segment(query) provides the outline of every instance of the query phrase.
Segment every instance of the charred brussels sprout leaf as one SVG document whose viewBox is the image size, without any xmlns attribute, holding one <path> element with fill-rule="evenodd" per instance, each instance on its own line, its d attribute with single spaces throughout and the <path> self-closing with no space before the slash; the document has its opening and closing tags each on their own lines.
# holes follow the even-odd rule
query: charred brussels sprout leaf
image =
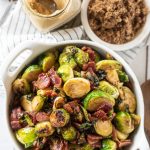
<svg viewBox="0 0 150 150">
<path fill-rule="evenodd" d="M 91 92 L 85 97 L 85 98 L 83 102 L 84 106 L 84 108 L 88 110 L 89 111 L 96 111 L 102 103 L 106 102 L 111 105 L 113 106 L 115 105 L 115 101 L 113 97 L 106 93 L 100 90 L 95 90 Z"/>
<path fill-rule="evenodd" d="M 50 116 L 50 121 L 52 125 L 52 126 L 57 127 L 64 127 L 67 123 L 68 125 L 69 119 L 70 121 L 70 116 L 68 112 L 64 109 L 57 109 L 53 111 Z"/>
<path fill-rule="evenodd" d="M 122 70 L 122 66 L 118 61 L 114 60 L 101 60 L 103 61 L 99 61 L 96 65 L 96 69 L 99 70 L 99 69 L 102 70 L 109 70 L 112 69 L 110 70 L 115 69 Z"/>
<path fill-rule="evenodd" d="M 117 99 L 119 95 L 119 92 L 117 88 L 109 83 L 110 82 L 105 81 L 101 81 L 99 84 L 99 88 L 100 90 L 105 92 L 112 96 L 113 98 Z"/>
<path fill-rule="evenodd" d="M 64 82 L 65 82 L 70 79 L 74 77 L 73 70 L 70 66 L 66 64 L 67 65 L 63 65 L 59 67 L 57 73 L 60 75 Z"/>
<path fill-rule="evenodd" d="M 81 108 L 83 112 L 85 119 L 85 120 L 90 122 L 87 110 L 83 107 L 81 105 Z"/>
<path fill-rule="evenodd" d="M 89 58 L 89 57 L 88 53 L 83 52 L 85 51 L 79 50 L 78 51 L 75 55 L 76 56 L 74 56 L 76 61 L 79 66 L 81 66 L 86 63 L 88 62 Z"/>
<path fill-rule="evenodd" d="M 54 129 L 49 121 L 44 121 L 46 122 L 41 122 L 37 124 L 36 123 L 35 129 L 35 133 L 36 133 L 38 137 L 46 137 L 52 135 L 54 133 L 55 129 Z"/>
<path fill-rule="evenodd" d="M 121 132 L 125 134 L 127 134 L 131 133 L 134 129 L 134 127 L 133 122 L 131 117 L 128 113 L 124 112 L 118 112 L 115 117 L 114 122 L 117 129 Z"/>
<path fill-rule="evenodd" d="M 32 146 L 33 142 L 35 141 L 37 137 L 35 133 L 35 128 L 31 127 L 26 127 L 21 129 L 20 129 L 16 132 L 16 136 L 19 142 L 20 142 L 25 145 L 25 148 L 27 148 L 31 146 Z"/>
<path fill-rule="evenodd" d="M 112 141 L 114 140 L 108 139 L 106 139 L 102 141 L 102 148 L 99 150 L 117 150 L 117 146 L 116 142 Z"/>
<path fill-rule="evenodd" d="M 129 80 L 128 76 L 125 72 L 118 70 L 117 73 L 118 71 L 118 75 L 121 82 L 129 82 Z"/>
<path fill-rule="evenodd" d="M 42 72 L 41 66 L 40 68 L 38 65 L 32 65 L 28 67 L 24 72 L 22 76 L 22 78 L 28 80 L 26 81 L 30 82 L 34 81 L 38 79 L 38 75 Z"/>
<path fill-rule="evenodd" d="M 63 139 L 69 141 L 71 141 L 75 139 L 77 134 L 76 129 L 72 126 L 64 128 L 63 128 L 61 132 L 62 134 Z"/>
<path fill-rule="evenodd" d="M 19 94 L 17 93 L 22 94 L 26 94 L 30 93 L 30 85 L 27 81 L 26 79 L 16 79 L 13 83 L 13 90 L 15 94 Z"/>
<path fill-rule="evenodd" d="M 99 53 L 95 51 L 94 54 L 95 52 L 95 61 L 96 63 L 100 61 L 101 60 L 100 55 Z"/>
</svg>

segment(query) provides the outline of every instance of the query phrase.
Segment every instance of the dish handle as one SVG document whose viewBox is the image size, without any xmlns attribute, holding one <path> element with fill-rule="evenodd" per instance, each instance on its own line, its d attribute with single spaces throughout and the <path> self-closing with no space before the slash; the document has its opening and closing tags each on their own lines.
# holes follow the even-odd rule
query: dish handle
<svg viewBox="0 0 150 150">
<path fill-rule="evenodd" d="M 23 68 L 35 58 L 40 54 L 45 51 L 54 46 L 54 43 L 49 43 L 46 45 L 41 44 L 43 43 L 38 42 L 38 45 L 36 41 L 27 41 L 20 44 L 13 50 L 10 53 L 7 57 L 3 62 L 0 69 L 1 71 L 0 75 L 6 90 L 10 88 L 10 84 L 14 81 L 16 76 L 14 75 L 22 71 Z M 13 71 L 9 71 L 13 69 L 11 69 L 12 64 L 20 55 L 26 51 L 28 51 L 28 55 L 23 61 L 19 62 L 19 67 L 17 66 Z"/>
</svg>

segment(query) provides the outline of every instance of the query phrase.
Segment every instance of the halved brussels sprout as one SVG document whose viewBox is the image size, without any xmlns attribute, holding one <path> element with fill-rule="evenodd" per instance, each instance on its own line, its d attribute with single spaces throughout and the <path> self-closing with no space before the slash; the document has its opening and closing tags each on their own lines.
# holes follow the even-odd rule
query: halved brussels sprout
<svg viewBox="0 0 150 150">
<path fill-rule="evenodd" d="M 61 65 L 58 69 L 57 73 L 61 76 L 62 80 L 65 82 L 70 79 L 73 78 L 74 78 L 73 70 L 69 65 L 65 64 L 66 65 Z"/>
<path fill-rule="evenodd" d="M 117 73 L 118 71 L 119 78 L 121 82 L 129 82 L 129 78 L 127 74 L 125 72 L 118 70 Z"/>
<path fill-rule="evenodd" d="M 126 112 L 118 112 L 115 117 L 114 119 L 114 123 L 117 129 L 121 132 L 125 134 L 127 134 L 131 133 L 134 129 L 134 127 L 132 119 L 130 115 Z"/>
<path fill-rule="evenodd" d="M 129 134 L 125 134 L 117 130 L 116 129 L 117 138 L 120 140 L 126 140 L 128 138 Z"/>
<path fill-rule="evenodd" d="M 136 100 L 135 96 L 131 90 L 127 87 L 123 86 L 123 87 L 119 89 L 120 95 L 121 100 L 122 100 L 118 105 L 118 109 L 121 111 L 127 111 L 128 112 L 129 110 L 130 113 L 134 113 L 134 112 L 136 108 Z"/>
<path fill-rule="evenodd" d="M 106 73 L 106 78 L 109 82 L 115 86 L 119 87 L 120 82 L 119 77 L 117 71 L 118 70 L 113 69 L 115 70 L 107 70 Z"/>
<path fill-rule="evenodd" d="M 22 78 L 28 80 L 26 81 L 30 82 L 34 81 L 38 79 L 38 75 L 43 72 L 42 71 L 41 67 L 40 67 L 37 65 L 32 65 L 28 67 L 24 72 L 22 76 Z"/>
<path fill-rule="evenodd" d="M 21 100 L 21 105 L 25 111 L 27 111 L 31 112 L 32 111 L 32 107 L 31 102 L 33 98 L 33 96 L 31 95 L 25 95 L 21 97 L 20 102 Z"/>
<path fill-rule="evenodd" d="M 37 136 L 35 133 L 35 128 L 33 127 L 24 127 L 26 128 L 19 129 L 16 133 L 16 137 L 20 143 L 24 144 L 25 146 L 25 148 L 27 148 L 31 146 L 32 146 L 33 142 L 36 140 Z"/>
<path fill-rule="evenodd" d="M 75 68 L 77 66 L 76 62 L 71 54 L 66 52 L 67 53 L 61 53 L 59 57 L 59 61 L 60 65 L 68 64 L 71 68 Z"/>
<path fill-rule="evenodd" d="M 35 129 L 35 133 L 36 133 L 38 137 L 45 137 L 49 136 L 53 134 L 55 130 L 55 127 L 54 129 L 49 121 L 43 121 L 45 122 L 41 122 L 37 124 L 36 123 Z"/>
<path fill-rule="evenodd" d="M 60 97 L 56 97 L 53 104 L 53 110 L 57 109 L 62 108 L 65 103 L 65 99 L 64 98 L 59 96 Z"/>
<path fill-rule="evenodd" d="M 31 104 L 32 104 L 32 110 L 36 112 L 38 112 L 41 108 L 42 110 L 42 108 L 44 104 L 45 99 L 42 97 L 38 95 L 34 97 Z"/>
<path fill-rule="evenodd" d="M 15 94 L 26 94 L 30 93 L 30 85 L 27 81 L 26 79 L 16 79 L 13 83 L 12 88 L 13 86 L 13 90 Z"/>
<path fill-rule="evenodd" d="M 119 92 L 117 88 L 109 83 L 110 82 L 104 81 L 100 81 L 99 86 L 99 88 L 100 90 L 105 92 L 112 96 L 113 98 L 117 99 L 119 95 Z"/>
<path fill-rule="evenodd" d="M 71 97 L 72 98 L 80 98 L 86 95 L 90 90 L 90 84 L 89 80 L 82 78 L 73 78 L 71 79 L 70 79 L 64 84 L 63 89 L 67 96 Z"/>
<path fill-rule="evenodd" d="M 133 114 L 131 114 L 131 117 L 134 123 L 134 127 L 137 127 L 140 123 L 141 119 L 139 115 Z"/>
<path fill-rule="evenodd" d="M 104 139 L 102 142 L 102 148 L 99 150 L 117 150 L 117 146 L 116 142 L 112 141 L 114 140 L 108 139 Z"/>
<path fill-rule="evenodd" d="M 81 106 L 80 106 L 83 112 L 84 116 L 87 122 L 88 120 L 90 122 L 87 110 L 83 107 Z"/>
<path fill-rule="evenodd" d="M 84 103 L 84 108 L 88 110 L 89 111 L 95 111 L 99 108 L 102 103 L 106 102 L 112 105 L 113 107 L 115 104 L 115 99 L 113 97 L 106 93 L 100 90 L 95 90 L 91 92 L 84 98 L 83 105 Z"/>
<path fill-rule="evenodd" d="M 89 57 L 88 53 L 85 52 L 81 50 L 77 50 L 79 51 L 74 55 L 74 57 L 78 65 L 81 66 L 89 61 Z"/>
<path fill-rule="evenodd" d="M 96 133 L 102 136 L 107 137 L 112 134 L 113 128 L 112 124 L 110 120 L 102 121 L 103 120 L 99 120 L 95 122 L 97 123 L 94 124 L 94 126 Z"/>
<path fill-rule="evenodd" d="M 64 127 L 67 123 L 68 125 L 69 119 L 70 121 L 70 116 L 68 112 L 64 109 L 57 109 L 53 111 L 50 116 L 50 121 L 52 125 L 52 126 L 57 127 Z"/>
<path fill-rule="evenodd" d="M 39 63 L 42 68 L 44 72 L 46 72 L 50 70 L 50 67 L 51 69 L 53 65 L 54 67 L 55 62 L 56 58 L 55 60 L 55 56 L 52 52 L 48 52 L 50 53 L 46 53 L 48 54 L 46 55 L 41 58 L 40 59 Z"/>
<path fill-rule="evenodd" d="M 106 70 L 104 71 L 109 70 L 117 69 L 122 70 L 122 66 L 118 61 L 114 60 L 101 60 L 103 61 L 99 61 L 96 65 L 96 69 L 99 70 Z"/>
<path fill-rule="evenodd" d="M 63 49 L 63 53 L 71 53 L 69 54 L 73 55 L 79 51 L 80 49 L 78 47 L 74 46 L 67 46 Z"/>
<path fill-rule="evenodd" d="M 72 141 L 76 138 L 77 134 L 77 133 L 76 129 L 72 126 L 67 127 L 63 128 L 61 132 L 63 139 L 68 141 Z"/>
</svg>

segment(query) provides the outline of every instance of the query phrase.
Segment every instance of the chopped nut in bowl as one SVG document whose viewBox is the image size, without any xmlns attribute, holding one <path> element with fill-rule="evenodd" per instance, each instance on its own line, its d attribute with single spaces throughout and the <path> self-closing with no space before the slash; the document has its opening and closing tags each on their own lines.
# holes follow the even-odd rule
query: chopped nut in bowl
<svg viewBox="0 0 150 150">
<path fill-rule="evenodd" d="M 118 51 L 127 50 L 139 46 L 142 42 L 147 36 L 150 31 L 150 16 L 149 12 L 150 6 L 150 1 L 148 0 L 130 0 L 132 1 L 126 0 L 94 0 L 96 1 L 88 0 L 84 0 L 81 11 L 81 16 L 83 25 L 87 34 L 91 40 L 96 41 L 114 50 Z"/>
</svg>

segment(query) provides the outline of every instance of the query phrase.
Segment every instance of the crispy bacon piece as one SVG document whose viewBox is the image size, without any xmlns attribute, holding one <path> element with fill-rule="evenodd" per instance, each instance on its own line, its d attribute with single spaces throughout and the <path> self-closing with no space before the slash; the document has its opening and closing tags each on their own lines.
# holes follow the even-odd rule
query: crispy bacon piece
<svg viewBox="0 0 150 150">
<path fill-rule="evenodd" d="M 44 89 L 49 87 L 51 82 L 51 80 L 49 76 L 45 73 L 43 73 L 38 76 L 38 80 L 33 82 L 33 86 L 37 89 Z"/>
<path fill-rule="evenodd" d="M 103 102 L 97 110 L 102 110 L 106 113 L 108 113 L 111 109 L 112 111 L 113 106 L 112 108 L 112 105 L 106 102 Z"/>
<path fill-rule="evenodd" d="M 92 147 L 96 148 L 100 148 L 101 147 L 100 140 L 103 138 L 101 136 L 90 134 L 88 134 L 87 137 L 87 141 Z"/>
<path fill-rule="evenodd" d="M 50 150 L 69 150 L 68 143 L 67 141 L 57 139 L 53 139 L 52 141 L 51 139 L 50 146 Z"/>
<path fill-rule="evenodd" d="M 53 85 L 53 86 L 58 87 L 60 87 L 62 83 L 62 79 L 59 77 L 54 69 L 55 68 L 51 68 L 48 73 L 49 76 Z"/>
<path fill-rule="evenodd" d="M 95 115 L 95 117 L 104 121 L 109 119 L 109 118 L 106 113 L 102 110 L 99 110 L 93 114 L 94 117 Z"/>
<path fill-rule="evenodd" d="M 95 53 L 92 49 L 92 48 L 84 46 L 83 48 L 82 46 L 82 50 L 88 53 L 89 55 L 90 61 L 94 61 L 95 59 Z"/>
<path fill-rule="evenodd" d="M 63 106 L 63 107 L 68 113 L 72 114 L 73 112 L 73 110 L 71 106 L 70 107 L 70 103 L 69 105 L 68 103 Z"/>
<path fill-rule="evenodd" d="M 118 144 L 118 148 L 120 148 L 131 145 L 132 144 L 131 140 L 126 140 L 122 141 L 119 141 Z"/>
<path fill-rule="evenodd" d="M 33 124 L 36 124 L 37 120 L 36 119 L 36 112 L 27 112 L 27 114 L 31 117 Z"/>
<path fill-rule="evenodd" d="M 22 112 L 21 107 L 19 107 L 14 109 L 13 108 L 10 118 L 10 123 L 13 130 L 16 130 L 22 128 L 22 125 L 19 120 L 23 114 L 23 110 Z"/>
<path fill-rule="evenodd" d="M 96 69 L 96 65 L 94 61 L 92 61 L 88 62 L 88 63 L 83 65 L 82 70 L 85 71 L 89 69 L 90 67 L 95 73 Z"/>
<path fill-rule="evenodd" d="M 45 121 L 49 121 L 49 115 L 47 113 L 43 112 L 38 112 L 36 115 L 36 120 L 39 122 Z"/>
</svg>

